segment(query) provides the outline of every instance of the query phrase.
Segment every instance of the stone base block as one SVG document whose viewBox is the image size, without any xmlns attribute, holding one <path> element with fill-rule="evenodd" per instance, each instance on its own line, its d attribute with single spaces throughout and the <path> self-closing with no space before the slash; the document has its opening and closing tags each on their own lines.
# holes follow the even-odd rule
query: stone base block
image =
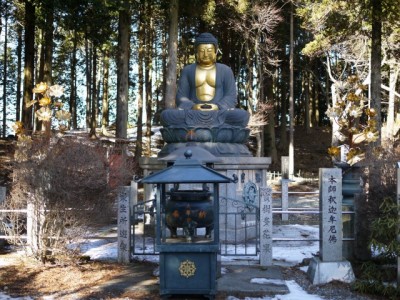
<svg viewBox="0 0 400 300">
<path fill-rule="evenodd" d="M 349 261 L 325 262 L 322 261 L 318 258 L 313 258 L 311 261 L 307 271 L 307 274 L 312 283 L 317 285 L 320 284 L 324 284 L 336 280 L 343 282 L 350 283 L 355 281 L 355 276 L 351 265 Z"/>
</svg>

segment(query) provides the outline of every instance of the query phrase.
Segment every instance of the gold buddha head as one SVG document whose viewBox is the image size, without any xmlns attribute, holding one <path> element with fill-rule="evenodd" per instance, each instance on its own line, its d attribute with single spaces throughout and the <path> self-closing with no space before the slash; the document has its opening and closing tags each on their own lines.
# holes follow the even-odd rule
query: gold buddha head
<svg viewBox="0 0 400 300">
<path fill-rule="evenodd" d="M 208 33 L 202 33 L 197 37 L 195 42 L 196 54 L 196 60 L 199 65 L 207 67 L 207 66 L 211 66 L 215 64 L 217 55 L 218 41 L 212 34 Z"/>
</svg>

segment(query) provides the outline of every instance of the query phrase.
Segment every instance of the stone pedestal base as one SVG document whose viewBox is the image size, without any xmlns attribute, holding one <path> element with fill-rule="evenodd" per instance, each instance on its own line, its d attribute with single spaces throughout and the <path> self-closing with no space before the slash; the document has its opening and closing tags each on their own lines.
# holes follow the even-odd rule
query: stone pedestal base
<svg viewBox="0 0 400 300">
<path fill-rule="evenodd" d="M 208 151 L 212 154 L 217 157 L 251 157 L 252 155 L 246 145 L 241 143 L 232 143 L 210 142 L 190 142 L 190 146 L 195 146 L 200 147 Z M 188 147 L 188 142 L 182 143 L 174 143 L 166 144 L 163 148 L 158 155 L 161 159 L 162 158 L 170 154 L 179 149 Z"/>
<path fill-rule="evenodd" d="M 307 271 L 307 274 L 312 283 L 317 285 L 320 284 L 324 284 L 336 280 L 343 282 L 350 283 L 355 281 L 355 276 L 351 266 L 350 262 L 345 260 L 336 262 L 324 262 L 317 258 L 313 258 L 311 261 Z"/>
</svg>

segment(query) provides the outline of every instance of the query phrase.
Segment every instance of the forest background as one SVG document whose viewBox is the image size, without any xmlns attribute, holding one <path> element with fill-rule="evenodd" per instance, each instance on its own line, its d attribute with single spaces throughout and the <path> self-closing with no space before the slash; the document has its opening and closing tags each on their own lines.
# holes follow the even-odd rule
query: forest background
<svg viewBox="0 0 400 300">
<path fill-rule="evenodd" d="M 173 107 L 176 83 L 180 70 L 187 64 L 194 62 L 193 40 L 201 32 L 212 32 L 219 40 L 219 61 L 228 65 L 233 69 L 237 81 L 238 95 L 238 106 L 247 109 L 255 118 L 257 147 L 255 155 L 270 156 L 276 162 L 278 153 L 290 153 L 294 126 L 303 126 L 308 133 L 310 127 L 330 126 L 330 120 L 325 113 L 340 95 L 340 90 L 350 76 L 357 76 L 362 84 L 368 86 L 368 105 L 377 111 L 376 122 L 380 137 L 375 142 L 380 146 L 381 138 L 393 140 L 398 130 L 398 90 L 400 25 L 399 10 L 400 0 L 315 1 L 310 0 L 282 1 L 277 0 L 263 1 L 228 0 L 224 1 L 195 0 L 191 1 L 114 1 L 96 0 L 84 1 L 70 0 L 62 1 L 40 0 L 1 0 L 1 42 L 0 71 L 2 112 L 1 133 L 3 137 L 13 134 L 12 123 L 21 120 L 27 132 L 39 132 L 42 126 L 35 113 L 40 106 L 26 106 L 35 96 L 32 91 L 36 84 L 44 82 L 49 85 L 58 84 L 66 89 L 61 100 L 71 115 L 68 129 L 85 128 L 93 138 L 96 134 L 96 128 L 101 128 L 102 134 L 107 135 L 110 128 L 116 129 L 116 138 L 127 139 L 127 128 L 136 127 L 137 139 L 134 156 L 150 155 L 151 126 L 158 126 L 160 113 L 165 107 Z M 278 143 L 275 134 L 275 128 L 280 132 Z M 339 143 L 333 134 L 332 144 Z"/>
</svg>

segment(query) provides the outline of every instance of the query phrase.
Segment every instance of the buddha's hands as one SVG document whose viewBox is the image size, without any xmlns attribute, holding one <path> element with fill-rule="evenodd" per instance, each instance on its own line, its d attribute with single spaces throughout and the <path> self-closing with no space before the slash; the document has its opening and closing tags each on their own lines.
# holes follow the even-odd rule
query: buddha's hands
<svg viewBox="0 0 400 300">
<path fill-rule="evenodd" d="M 195 104 L 192 108 L 192 110 L 211 111 L 220 110 L 216 104 L 200 103 L 201 104 Z"/>
</svg>

